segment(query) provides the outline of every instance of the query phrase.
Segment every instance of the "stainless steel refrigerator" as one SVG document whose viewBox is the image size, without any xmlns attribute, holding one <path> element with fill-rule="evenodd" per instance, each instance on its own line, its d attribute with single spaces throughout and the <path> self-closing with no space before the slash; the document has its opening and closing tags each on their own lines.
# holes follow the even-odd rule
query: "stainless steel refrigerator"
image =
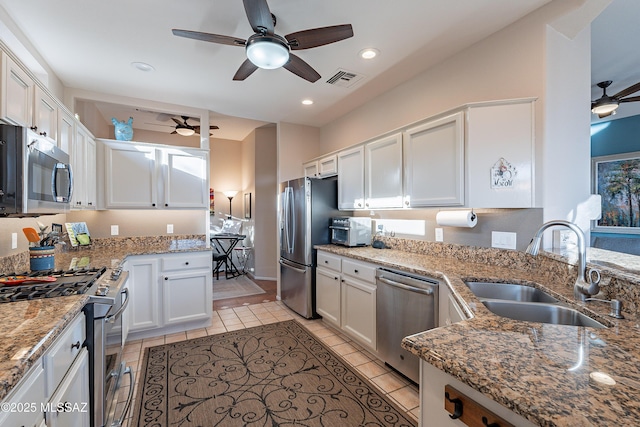
<svg viewBox="0 0 640 427">
<path fill-rule="evenodd" d="M 280 269 L 281 299 L 290 308 L 305 318 L 317 317 L 315 310 L 315 283 L 316 253 L 314 245 L 330 243 L 330 217 L 341 215 L 337 208 L 337 179 L 320 179 L 301 178 L 295 180 L 287 181 L 280 184 Z"/>
</svg>

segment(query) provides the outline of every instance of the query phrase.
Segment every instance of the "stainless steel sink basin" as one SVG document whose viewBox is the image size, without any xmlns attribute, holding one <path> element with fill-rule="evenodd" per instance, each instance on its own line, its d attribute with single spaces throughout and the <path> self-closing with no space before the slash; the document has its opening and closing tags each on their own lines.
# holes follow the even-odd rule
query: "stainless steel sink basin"
<svg viewBox="0 0 640 427">
<path fill-rule="evenodd" d="M 524 285 L 508 283 L 480 282 L 466 282 L 466 284 L 474 294 L 481 299 L 494 299 L 515 301 L 530 302 L 557 303 L 558 300 L 540 289 Z"/>
<path fill-rule="evenodd" d="M 606 326 L 576 310 L 568 307 L 558 305 L 543 303 L 516 302 L 512 301 L 493 299 L 495 300 L 484 300 L 483 304 L 492 312 L 497 315 L 517 320 L 564 325 L 583 326 L 597 328 L 606 328 Z"/>
</svg>

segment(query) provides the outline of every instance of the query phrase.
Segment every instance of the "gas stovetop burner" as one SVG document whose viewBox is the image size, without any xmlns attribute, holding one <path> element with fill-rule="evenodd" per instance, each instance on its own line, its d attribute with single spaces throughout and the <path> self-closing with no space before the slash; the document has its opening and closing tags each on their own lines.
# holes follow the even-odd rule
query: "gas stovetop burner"
<svg viewBox="0 0 640 427">
<path fill-rule="evenodd" d="M 0 285 L 0 303 L 12 302 L 64 296 L 85 294 L 91 288 L 107 269 L 105 266 L 101 268 L 89 268 L 70 270 L 65 271 L 61 270 L 56 270 L 40 271 L 29 273 L 18 274 L 0 275 L 0 279 L 18 276 L 36 277 L 49 276 L 55 278 L 54 282 L 19 285 Z"/>
</svg>

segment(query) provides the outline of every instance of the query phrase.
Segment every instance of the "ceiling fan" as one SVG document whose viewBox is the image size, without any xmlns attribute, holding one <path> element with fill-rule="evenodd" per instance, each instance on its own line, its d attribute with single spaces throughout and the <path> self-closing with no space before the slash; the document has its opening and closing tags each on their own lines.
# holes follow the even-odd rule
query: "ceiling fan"
<svg viewBox="0 0 640 427">
<path fill-rule="evenodd" d="M 174 117 L 171 118 L 176 124 L 174 131 L 170 134 L 179 134 L 183 136 L 190 136 L 194 134 L 200 134 L 200 130 L 201 126 L 197 125 L 191 125 L 187 122 L 190 117 L 186 116 L 181 116 L 182 121 Z M 214 125 L 209 126 L 210 131 L 211 130 L 219 129 L 219 127 Z"/>
<path fill-rule="evenodd" d="M 630 95 L 639 91 L 640 91 L 640 82 L 633 85 L 623 90 L 612 96 L 607 95 L 606 89 L 611 85 L 612 81 L 604 81 L 597 84 L 597 86 L 603 89 L 603 96 L 597 100 L 592 102 L 591 107 L 592 112 L 598 115 L 599 118 L 603 118 L 614 114 L 620 103 L 632 102 L 636 102 L 640 101 L 640 96 L 628 97 Z"/>
<path fill-rule="evenodd" d="M 275 33 L 276 17 L 270 11 L 266 0 L 243 0 L 245 11 L 250 24 L 255 33 L 246 40 L 235 37 L 177 29 L 172 29 L 173 35 L 204 41 L 228 45 L 245 47 L 247 59 L 242 63 L 232 80 L 244 80 L 259 68 L 272 69 L 283 67 L 294 74 L 313 83 L 321 77 L 312 67 L 299 57 L 290 52 L 294 50 L 309 49 L 343 40 L 353 36 L 353 30 L 350 24 L 337 25 L 300 31 L 288 34 L 283 37 Z"/>
</svg>

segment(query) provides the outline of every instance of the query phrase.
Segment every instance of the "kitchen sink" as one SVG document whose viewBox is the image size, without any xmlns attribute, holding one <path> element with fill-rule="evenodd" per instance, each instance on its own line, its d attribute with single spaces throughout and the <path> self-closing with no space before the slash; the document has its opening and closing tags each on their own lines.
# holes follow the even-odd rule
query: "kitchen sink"
<svg viewBox="0 0 640 427">
<path fill-rule="evenodd" d="M 480 299 L 493 299 L 526 302 L 557 303 L 558 300 L 540 289 L 524 285 L 509 283 L 481 282 L 466 282 L 466 284 L 473 293 Z"/>
<path fill-rule="evenodd" d="M 574 309 L 556 304 L 523 302 L 493 299 L 494 300 L 482 300 L 483 304 L 492 312 L 497 315 L 517 320 L 563 325 L 582 326 L 597 328 L 606 328 L 606 326 L 599 322 Z"/>
</svg>

